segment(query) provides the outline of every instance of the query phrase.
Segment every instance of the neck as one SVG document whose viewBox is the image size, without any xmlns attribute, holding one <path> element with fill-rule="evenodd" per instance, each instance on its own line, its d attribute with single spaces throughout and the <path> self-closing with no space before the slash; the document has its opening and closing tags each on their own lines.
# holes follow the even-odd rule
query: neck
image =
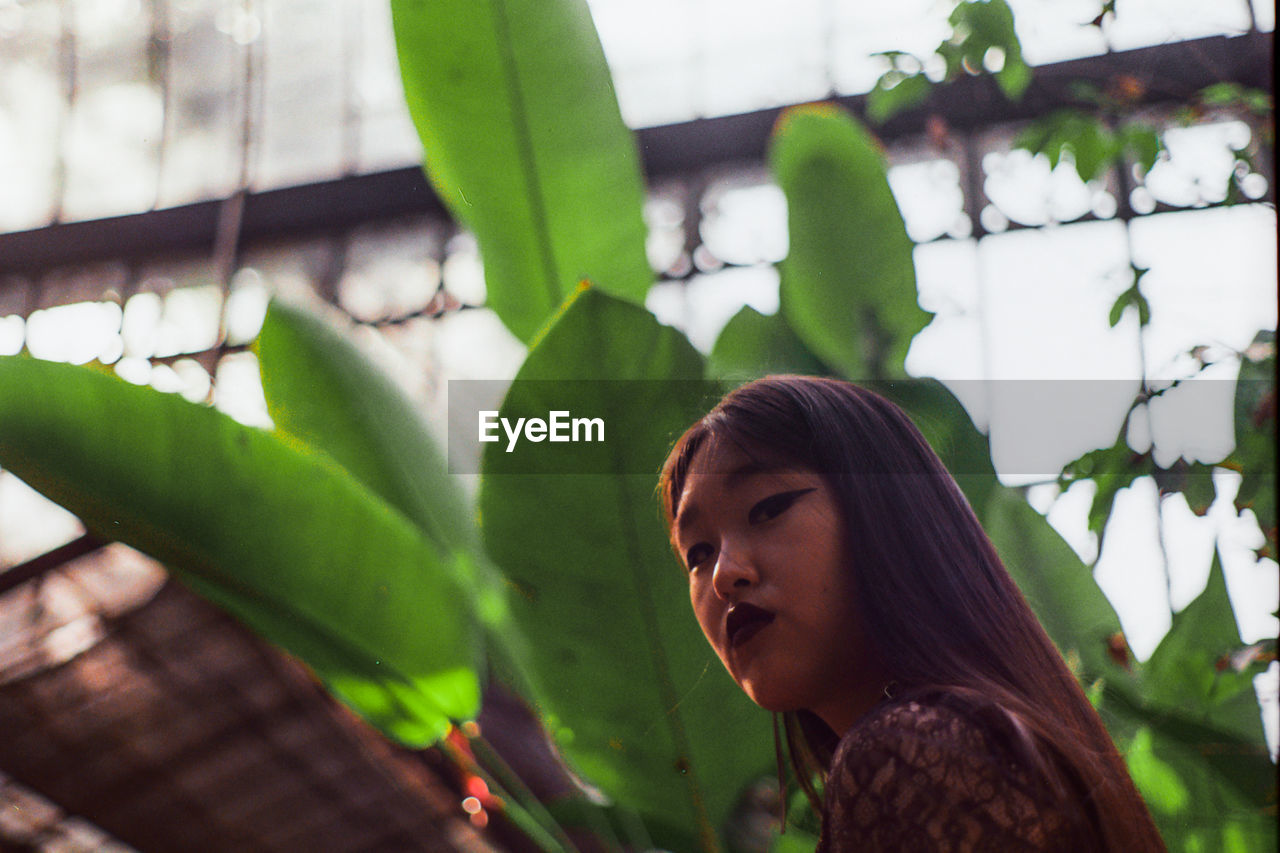
<svg viewBox="0 0 1280 853">
<path fill-rule="evenodd" d="M 886 698 L 889 679 L 886 675 L 882 680 L 878 679 L 871 685 L 864 684 L 855 686 L 841 696 L 810 710 L 822 719 L 839 737 L 843 737 L 846 732 L 877 704 Z"/>
</svg>

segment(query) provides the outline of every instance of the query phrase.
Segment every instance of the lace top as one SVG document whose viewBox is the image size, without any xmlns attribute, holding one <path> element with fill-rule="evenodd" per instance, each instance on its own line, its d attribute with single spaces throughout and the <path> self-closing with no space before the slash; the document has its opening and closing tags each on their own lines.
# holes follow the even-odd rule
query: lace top
<svg viewBox="0 0 1280 853">
<path fill-rule="evenodd" d="M 875 851 L 1022 851 L 1080 853 L 1102 850 L 1102 845 L 1077 799 L 1052 792 L 1070 790 L 1061 774 L 1047 765 L 1036 771 L 1036 761 L 1016 745 L 1025 739 L 1009 716 L 993 706 L 981 710 L 947 693 L 895 699 L 872 710 L 843 737 L 833 758 L 826 788 L 822 834 L 817 853 L 871 853 Z"/>
</svg>

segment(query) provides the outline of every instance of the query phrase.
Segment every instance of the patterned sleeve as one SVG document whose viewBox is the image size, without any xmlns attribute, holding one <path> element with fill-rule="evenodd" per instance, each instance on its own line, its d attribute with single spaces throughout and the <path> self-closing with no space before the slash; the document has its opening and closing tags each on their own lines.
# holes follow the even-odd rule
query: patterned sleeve
<svg viewBox="0 0 1280 853">
<path fill-rule="evenodd" d="M 1004 733 L 992 729 L 979 718 L 947 705 L 912 701 L 881 707 L 847 733 L 834 756 L 828 781 L 822 833 L 821 853 L 889 851 L 1021 851 L 1081 853 L 1093 847 L 1080 832 L 1077 808 L 1068 813 L 1047 794 L 1048 786 L 1015 760 Z"/>
</svg>

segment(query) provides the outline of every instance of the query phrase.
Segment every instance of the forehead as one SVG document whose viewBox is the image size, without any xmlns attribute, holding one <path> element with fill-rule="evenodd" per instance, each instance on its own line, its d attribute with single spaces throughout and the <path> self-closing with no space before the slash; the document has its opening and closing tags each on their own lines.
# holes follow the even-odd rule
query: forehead
<svg viewBox="0 0 1280 853">
<path fill-rule="evenodd" d="M 681 492 L 677 499 L 674 530 L 676 535 L 693 524 L 702 515 L 704 499 L 716 497 L 743 487 L 755 478 L 768 475 L 780 478 L 815 474 L 811 470 L 773 454 L 744 448 L 735 442 L 726 440 L 709 440 L 691 459 Z"/>
</svg>

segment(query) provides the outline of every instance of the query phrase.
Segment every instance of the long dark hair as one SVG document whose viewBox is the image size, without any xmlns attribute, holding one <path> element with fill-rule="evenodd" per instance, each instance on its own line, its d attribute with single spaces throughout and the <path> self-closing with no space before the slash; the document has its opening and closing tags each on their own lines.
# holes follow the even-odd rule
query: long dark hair
<svg viewBox="0 0 1280 853">
<path fill-rule="evenodd" d="M 958 485 L 908 417 L 893 403 L 866 389 L 835 379 L 773 375 L 733 390 L 677 441 L 663 468 L 658 488 L 670 528 L 693 460 L 704 444 L 729 441 L 746 451 L 806 467 L 825 477 L 836 495 L 849 533 L 850 565 L 858 595 L 855 607 L 898 693 L 943 689 L 1004 713 L 1024 736 L 1026 756 L 1034 765 L 1060 767 L 1072 790 L 1058 793 L 1078 800 L 1109 850 L 1164 850 L 1157 830 L 1103 724 L 1007 572 Z M 838 737 L 814 713 L 795 710 L 784 715 L 785 737 L 797 781 L 816 804 L 818 798 L 811 779 L 827 770 Z"/>
</svg>

